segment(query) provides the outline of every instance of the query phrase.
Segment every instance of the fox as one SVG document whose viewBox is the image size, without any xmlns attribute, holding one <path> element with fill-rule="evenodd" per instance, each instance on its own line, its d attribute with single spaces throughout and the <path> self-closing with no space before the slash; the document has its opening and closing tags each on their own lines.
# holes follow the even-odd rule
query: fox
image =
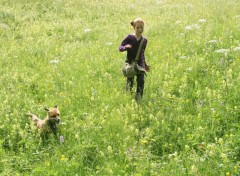
<svg viewBox="0 0 240 176">
<path fill-rule="evenodd" d="M 47 114 L 45 118 L 46 119 L 42 119 L 37 116 L 34 114 L 30 112 L 29 112 L 25 115 L 29 116 L 36 127 L 40 132 L 41 137 L 47 140 L 48 134 L 53 133 L 55 137 L 57 137 L 57 133 L 59 124 L 61 119 L 60 116 L 60 111 L 57 105 L 56 105 L 52 108 L 45 108 L 46 112 L 47 110 Z"/>
</svg>

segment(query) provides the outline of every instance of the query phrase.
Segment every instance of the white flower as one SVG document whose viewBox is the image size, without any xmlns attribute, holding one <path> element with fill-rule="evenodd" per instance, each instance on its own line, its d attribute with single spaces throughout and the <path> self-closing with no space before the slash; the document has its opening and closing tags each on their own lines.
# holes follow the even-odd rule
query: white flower
<svg viewBox="0 0 240 176">
<path fill-rule="evenodd" d="M 156 0 L 156 4 L 159 5 L 163 4 L 163 0 Z"/>
<path fill-rule="evenodd" d="M 186 26 L 185 29 L 188 30 L 192 30 L 192 26 Z"/>
<path fill-rule="evenodd" d="M 206 19 L 199 19 L 200 24 L 201 23 L 205 23 L 206 21 Z"/>
<path fill-rule="evenodd" d="M 228 49 L 219 49 L 214 51 L 217 53 L 226 53 L 230 50 Z"/>
<path fill-rule="evenodd" d="M 219 168 L 223 167 L 223 164 L 221 162 L 218 166 Z"/>
<path fill-rule="evenodd" d="M 240 47 L 236 47 L 235 49 L 234 47 L 234 51 L 239 51 L 240 49 Z"/>
<path fill-rule="evenodd" d="M 187 56 L 180 56 L 179 59 L 187 59 Z"/>
<path fill-rule="evenodd" d="M 56 64 L 60 62 L 59 60 L 51 60 L 50 63 L 52 63 Z"/>
<path fill-rule="evenodd" d="M 215 112 L 215 109 L 213 108 L 210 109 L 212 110 L 210 111 Z"/>
<path fill-rule="evenodd" d="M 179 20 L 174 23 L 176 24 L 181 24 L 181 21 Z"/>
<path fill-rule="evenodd" d="M 200 156 L 200 161 L 203 162 L 205 161 L 205 158 L 201 157 Z"/>
<path fill-rule="evenodd" d="M 0 28 L 5 29 L 9 29 L 9 26 L 8 25 L 4 23 L 0 23 Z"/>
<path fill-rule="evenodd" d="M 211 40 L 206 43 L 217 43 L 217 40 Z"/>
<path fill-rule="evenodd" d="M 187 26 L 186 25 L 185 30 L 189 30 L 198 29 L 202 28 L 197 24 L 191 24 L 193 25 Z"/>
<path fill-rule="evenodd" d="M 64 138 L 61 134 L 60 139 L 60 143 L 64 143 Z"/>
<path fill-rule="evenodd" d="M 200 29 L 201 27 L 197 24 L 193 24 L 192 27 L 194 27 L 196 29 Z"/>
<path fill-rule="evenodd" d="M 91 29 L 89 28 L 87 28 L 83 30 L 85 31 L 83 32 L 87 33 L 91 32 Z"/>
<path fill-rule="evenodd" d="M 179 156 L 178 155 L 178 154 L 179 153 L 175 152 L 171 154 L 170 153 L 168 157 L 170 158 L 175 157 Z"/>
<path fill-rule="evenodd" d="M 108 46 L 112 45 L 112 42 L 106 42 L 107 47 Z"/>
</svg>

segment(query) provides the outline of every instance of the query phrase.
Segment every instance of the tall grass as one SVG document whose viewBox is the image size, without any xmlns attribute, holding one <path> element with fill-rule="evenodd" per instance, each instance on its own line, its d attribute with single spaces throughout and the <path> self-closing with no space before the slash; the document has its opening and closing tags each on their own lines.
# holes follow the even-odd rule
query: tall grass
<svg viewBox="0 0 240 176">
<path fill-rule="evenodd" d="M 240 2 L 236 0 L 191 0 L 146 0 L 114 1 L 100 0 L 96 1 L 58 0 L 49 1 L 11 0 L 0 0 L 0 47 L 1 53 L 0 76 L 0 120 L 0 144 L 0 175 L 132 175 L 136 176 L 155 175 L 238 175 L 240 171 L 239 94 L 239 72 L 240 42 Z M 120 70 L 124 62 L 125 53 L 118 52 L 118 46 L 126 35 L 133 32 L 129 22 L 140 15 L 146 22 L 144 35 L 148 38 L 146 58 L 152 69 L 146 78 L 146 82 L 143 100 L 137 104 L 130 93 L 125 92 L 125 81 Z M 25 113 L 30 111 L 44 118 L 45 114 L 43 108 L 58 105 L 61 111 L 62 124 L 59 133 L 64 136 L 64 144 L 51 137 L 47 145 L 43 145 L 37 132 Z"/>
</svg>

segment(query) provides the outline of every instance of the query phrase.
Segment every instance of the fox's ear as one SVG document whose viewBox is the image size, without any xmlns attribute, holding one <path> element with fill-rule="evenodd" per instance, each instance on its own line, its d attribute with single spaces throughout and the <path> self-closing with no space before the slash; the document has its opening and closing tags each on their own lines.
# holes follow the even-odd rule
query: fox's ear
<svg viewBox="0 0 240 176">
<path fill-rule="evenodd" d="M 54 108 L 58 108 L 57 104 L 56 106 L 55 104 Z"/>
<path fill-rule="evenodd" d="M 44 110 L 49 111 L 49 109 L 45 107 Z"/>
</svg>

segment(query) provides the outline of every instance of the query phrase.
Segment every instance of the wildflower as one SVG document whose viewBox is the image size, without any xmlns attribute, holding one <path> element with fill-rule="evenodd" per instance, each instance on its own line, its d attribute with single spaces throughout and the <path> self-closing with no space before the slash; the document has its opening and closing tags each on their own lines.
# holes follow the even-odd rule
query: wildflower
<svg viewBox="0 0 240 176">
<path fill-rule="evenodd" d="M 212 43 L 217 43 L 217 40 L 211 40 L 206 43 L 214 44 Z"/>
<path fill-rule="evenodd" d="M 204 157 L 200 157 L 199 161 L 200 159 L 200 162 L 204 162 L 205 160 L 205 158 Z"/>
<path fill-rule="evenodd" d="M 176 24 L 180 24 L 182 22 L 180 21 L 179 20 L 174 23 Z"/>
<path fill-rule="evenodd" d="M 137 174 L 134 174 L 134 176 L 143 176 L 139 173 L 135 173 Z"/>
<path fill-rule="evenodd" d="M 214 51 L 217 53 L 226 53 L 230 50 L 226 49 L 219 49 Z"/>
<path fill-rule="evenodd" d="M 214 114 L 215 113 L 215 109 L 213 108 L 211 108 L 212 113 Z"/>
<path fill-rule="evenodd" d="M 192 30 L 192 26 L 186 26 L 185 29 L 188 30 Z"/>
<path fill-rule="evenodd" d="M 226 176 L 230 176 L 230 172 L 226 172 Z"/>
<path fill-rule="evenodd" d="M 197 166 L 193 165 L 192 165 L 190 169 L 190 174 L 195 175 L 197 175 L 198 171 L 198 170 Z"/>
<path fill-rule="evenodd" d="M 201 23 L 205 23 L 206 21 L 206 19 L 199 19 L 200 24 Z"/>
<path fill-rule="evenodd" d="M 204 105 L 204 101 L 202 100 L 200 100 L 200 105 L 203 106 Z"/>
<path fill-rule="evenodd" d="M 113 151 L 111 146 L 108 146 L 107 149 L 109 153 L 112 153 Z"/>
<path fill-rule="evenodd" d="M 61 159 L 63 162 L 66 158 L 65 157 L 65 155 L 61 155 Z"/>
<path fill-rule="evenodd" d="M 192 27 L 194 27 L 196 29 L 200 29 L 201 27 L 197 24 L 193 24 Z"/>
<path fill-rule="evenodd" d="M 190 147 L 187 145 L 185 145 L 185 150 L 188 151 L 190 150 Z"/>
<path fill-rule="evenodd" d="M 235 46 L 234 51 L 239 51 L 240 49 L 240 47 L 236 47 Z"/>
<path fill-rule="evenodd" d="M 163 0 L 157 0 L 156 3 L 158 5 L 159 5 L 163 4 Z"/>
<path fill-rule="evenodd" d="M 222 143 L 224 142 L 222 138 L 219 138 L 218 141 L 220 144 L 224 144 Z"/>
<path fill-rule="evenodd" d="M 194 40 L 189 40 L 188 43 L 190 44 L 194 43 Z"/>
<path fill-rule="evenodd" d="M 8 25 L 4 23 L 0 23 L 0 28 L 5 29 L 9 29 L 9 26 Z"/>
<path fill-rule="evenodd" d="M 79 135 L 77 134 L 75 134 L 75 139 L 79 139 Z"/>
<path fill-rule="evenodd" d="M 99 151 L 99 154 L 103 157 L 105 157 L 105 155 L 103 151 Z"/>
<path fill-rule="evenodd" d="M 144 139 L 140 141 L 142 144 L 147 144 L 148 142 L 148 141 Z"/>
<path fill-rule="evenodd" d="M 112 44 L 112 42 L 106 42 L 106 43 L 107 46 L 111 46 Z"/>
<path fill-rule="evenodd" d="M 224 165 L 225 164 L 221 163 L 219 164 L 218 165 L 219 169 L 220 168 L 224 166 Z"/>
<path fill-rule="evenodd" d="M 191 24 L 193 25 L 187 26 L 184 28 L 187 30 L 200 29 L 201 27 L 197 24 Z"/>
<path fill-rule="evenodd" d="M 179 59 L 187 59 L 187 56 L 180 56 Z"/>
<path fill-rule="evenodd" d="M 89 28 L 87 28 L 83 30 L 85 31 L 83 32 L 87 33 L 91 32 L 91 29 Z"/>
<path fill-rule="evenodd" d="M 224 64 L 225 63 L 225 59 L 223 57 L 221 60 L 221 64 Z"/>
<path fill-rule="evenodd" d="M 179 127 L 178 126 L 177 132 L 180 133 L 182 132 L 182 129 Z"/>
<path fill-rule="evenodd" d="M 60 62 L 59 60 L 51 60 L 50 63 L 56 64 Z"/>
<path fill-rule="evenodd" d="M 64 143 L 64 138 L 61 134 L 60 137 L 60 143 Z"/>
<path fill-rule="evenodd" d="M 177 154 L 179 153 L 175 152 L 171 154 L 170 153 L 168 157 L 171 158 L 177 157 L 179 155 Z"/>
</svg>

